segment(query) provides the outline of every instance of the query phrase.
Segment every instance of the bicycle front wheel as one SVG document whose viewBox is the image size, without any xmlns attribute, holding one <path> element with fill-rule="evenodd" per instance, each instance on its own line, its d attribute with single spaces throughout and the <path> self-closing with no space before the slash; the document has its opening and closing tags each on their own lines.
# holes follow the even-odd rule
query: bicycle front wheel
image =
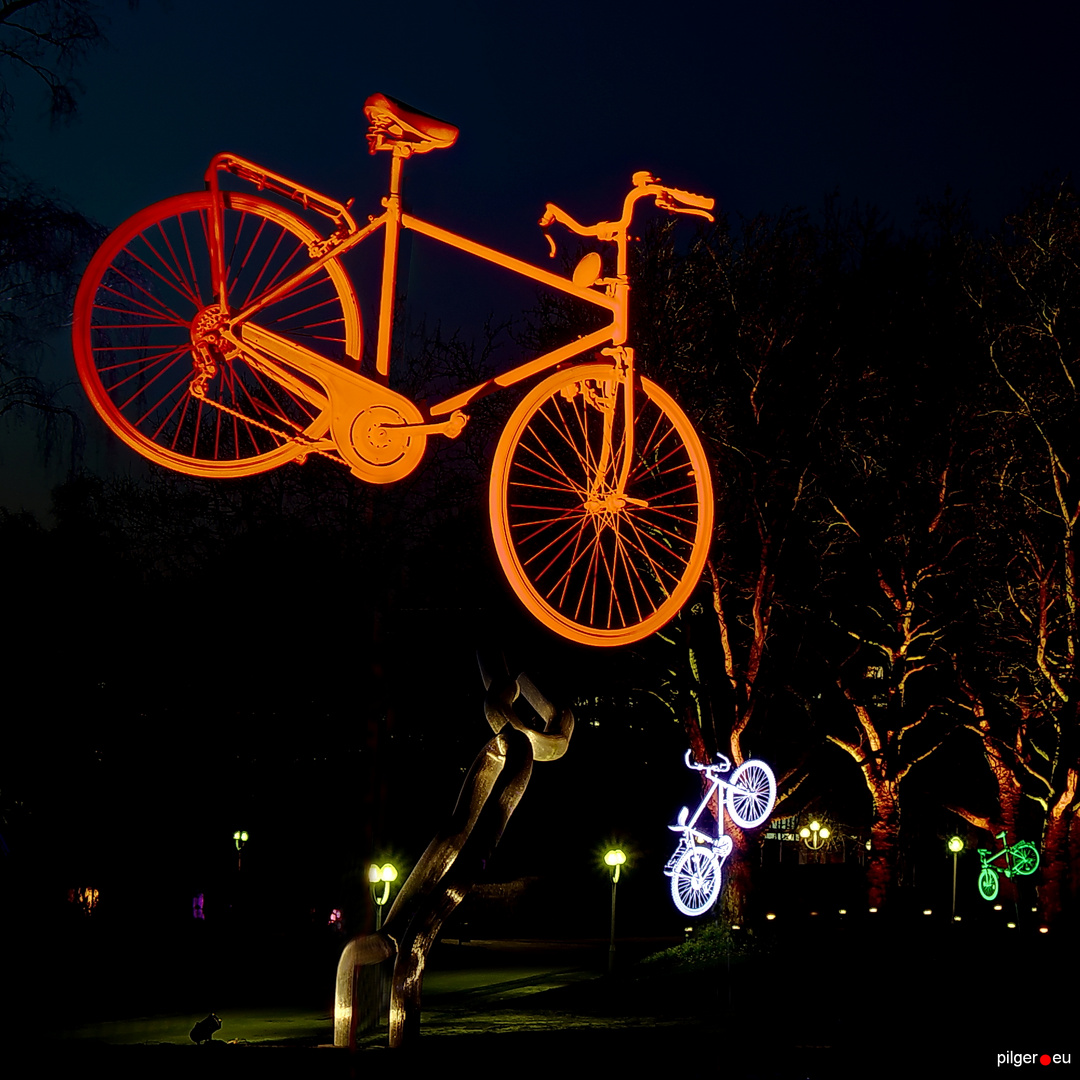
<svg viewBox="0 0 1080 1080">
<path fill-rule="evenodd" d="M 633 451 L 624 492 L 618 490 L 625 455 L 624 385 L 610 365 L 590 364 L 559 371 L 540 384 L 519 404 L 501 436 L 492 470 L 489 497 L 491 524 L 499 561 L 513 589 L 528 610 L 546 626 L 568 639 L 591 645 L 614 646 L 638 641 L 666 624 L 686 602 L 703 569 L 712 532 L 713 496 L 707 461 L 701 442 L 686 416 L 666 392 L 646 378 L 634 390 Z"/>
<path fill-rule="evenodd" d="M 198 476 L 233 477 L 260 472 L 298 456 L 304 439 L 324 437 L 330 425 L 326 410 L 302 393 L 303 377 L 289 390 L 253 368 L 242 352 L 219 355 L 201 396 L 191 394 L 192 380 L 200 373 L 192 347 L 192 326 L 216 310 L 211 271 L 210 191 L 173 197 L 149 207 L 119 226 L 96 253 L 81 281 L 74 312 L 73 341 L 77 370 L 92 404 L 113 432 L 140 454 L 171 469 Z M 242 193 L 224 192 L 223 242 L 229 304 L 235 310 L 255 303 L 309 263 L 308 245 L 320 237 L 302 219 L 271 201 Z M 354 369 L 361 354 L 361 317 L 352 284 L 340 264 L 333 260 L 257 313 L 258 325 Z"/>
<path fill-rule="evenodd" d="M 722 873 L 720 863 L 715 854 L 707 848 L 695 847 L 685 852 L 676 865 L 671 878 L 672 898 L 679 911 L 688 916 L 696 916 L 706 913 L 717 900 L 722 886 Z"/>
<path fill-rule="evenodd" d="M 998 893 L 999 883 L 997 873 L 990 867 L 982 867 L 978 881 L 978 885 L 979 891 L 982 897 L 989 902 L 994 900 Z"/>
<path fill-rule="evenodd" d="M 737 825 L 745 829 L 757 828 L 766 821 L 775 804 L 776 794 L 775 778 L 770 768 L 763 761 L 751 760 L 743 763 L 732 774 L 727 794 L 728 812 Z"/>
</svg>

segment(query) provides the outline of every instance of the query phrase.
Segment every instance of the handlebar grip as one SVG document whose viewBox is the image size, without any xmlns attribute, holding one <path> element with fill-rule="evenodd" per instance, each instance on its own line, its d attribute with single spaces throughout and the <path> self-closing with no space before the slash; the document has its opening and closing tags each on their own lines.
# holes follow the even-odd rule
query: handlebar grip
<svg viewBox="0 0 1080 1080">
<path fill-rule="evenodd" d="M 715 206 L 716 199 L 699 195 L 678 189 L 670 188 L 664 189 L 675 199 L 687 205 L 707 210 L 712 210 Z"/>
</svg>

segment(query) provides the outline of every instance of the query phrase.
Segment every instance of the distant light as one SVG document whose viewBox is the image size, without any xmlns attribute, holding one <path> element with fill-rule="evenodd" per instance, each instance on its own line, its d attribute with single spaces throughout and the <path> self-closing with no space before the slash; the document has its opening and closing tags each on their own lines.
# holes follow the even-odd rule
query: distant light
<svg viewBox="0 0 1080 1080">
<path fill-rule="evenodd" d="M 932 909 L 924 909 L 922 913 L 926 916 L 928 916 L 932 914 Z"/>
<path fill-rule="evenodd" d="M 1039 933 L 1044 934 L 1048 933 L 1048 926 L 1040 926 L 1038 930 Z"/>
<path fill-rule="evenodd" d="M 740 925 L 736 924 L 733 924 L 731 928 L 732 931 L 737 931 L 741 929 Z"/>
<path fill-rule="evenodd" d="M 948 841 L 947 846 L 949 851 L 955 854 L 961 851 L 964 846 L 963 840 L 957 836 L 953 836 Z"/>
<path fill-rule="evenodd" d="M 813 917 L 818 915 L 818 911 L 810 911 L 810 916 Z"/>
<path fill-rule="evenodd" d="M 1037 912 L 1037 907 L 1032 905 L 1031 910 L 1033 913 Z"/>
<path fill-rule="evenodd" d="M 997 911 L 1001 911 L 1002 909 L 1002 905 L 1000 904 L 997 904 L 993 905 L 993 910 Z"/>
<path fill-rule="evenodd" d="M 868 909 L 870 914 L 871 913 L 876 913 L 878 912 L 878 908 L 876 907 L 871 907 Z"/>
<path fill-rule="evenodd" d="M 765 916 L 768 921 L 772 921 L 776 919 L 775 913 L 769 912 Z"/>
<path fill-rule="evenodd" d="M 1006 924 L 1008 929 L 1012 929 L 1016 928 L 1016 923 L 1014 922 L 1009 922 Z"/>
<path fill-rule="evenodd" d="M 840 908 L 838 912 L 841 915 L 846 915 L 847 913 L 847 909 Z"/>
<path fill-rule="evenodd" d="M 368 871 L 368 881 L 373 885 L 381 883 L 379 882 L 387 883 L 395 881 L 398 875 L 396 868 L 392 864 L 388 863 L 381 866 L 374 864 L 370 865 Z"/>
<path fill-rule="evenodd" d="M 957 922 L 961 921 L 961 916 L 957 915 L 953 915 L 953 922 Z"/>
</svg>

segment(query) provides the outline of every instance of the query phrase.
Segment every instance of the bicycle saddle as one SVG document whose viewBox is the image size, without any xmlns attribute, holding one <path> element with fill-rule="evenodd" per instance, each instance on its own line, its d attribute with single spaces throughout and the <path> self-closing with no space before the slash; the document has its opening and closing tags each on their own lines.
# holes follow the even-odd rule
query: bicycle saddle
<svg viewBox="0 0 1080 1080">
<path fill-rule="evenodd" d="M 451 147 L 458 137 L 459 129 L 451 124 L 418 110 L 402 102 L 380 93 L 374 93 L 365 101 L 364 110 L 371 128 L 367 136 L 371 154 L 380 149 L 391 149 L 398 145 L 404 145 L 409 153 L 422 153 L 434 149 Z"/>
</svg>

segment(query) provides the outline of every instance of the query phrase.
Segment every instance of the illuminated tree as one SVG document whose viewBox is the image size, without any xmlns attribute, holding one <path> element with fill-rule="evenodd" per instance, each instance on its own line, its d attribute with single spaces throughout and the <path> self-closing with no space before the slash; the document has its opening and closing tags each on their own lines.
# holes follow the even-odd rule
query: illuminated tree
<svg viewBox="0 0 1080 1080">
<path fill-rule="evenodd" d="M 1080 655 L 1080 595 L 1076 565 L 1077 529 L 1080 518 L 1080 436 L 1078 430 L 1080 363 L 1080 200 L 1071 184 L 1064 183 L 1036 192 L 1022 212 L 1008 220 L 1009 231 L 988 244 L 984 266 L 966 278 L 983 334 L 994 394 L 988 407 L 994 436 L 987 443 L 982 505 L 988 557 L 995 565 L 980 612 L 990 679 L 984 691 L 969 690 L 973 718 L 998 784 L 1002 824 L 1016 826 L 1021 793 L 1037 807 L 1042 823 L 1042 885 L 1039 894 L 1043 918 L 1056 919 L 1080 879 L 1080 837 L 1077 825 L 1080 760 Z"/>
<path fill-rule="evenodd" d="M 807 697 L 799 691 L 800 646 L 807 597 L 818 572 L 808 559 L 806 503 L 811 482 L 809 436 L 821 395 L 816 350 L 820 347 L 822 302 L 816 232 L 801 211 L 746 220 L 734 234 L 724 221 L 700 236 L 684 255 L 676 250 L 671 228 L 653 231 L 636 251 L 637 343 L 644 367 L 658 380 L 672 386 L 706 440 L 713 466 L 717 511 L 714 539 L 696 604 L 659 635 L 668 646 L 653 653 L 662 673 L 654 689 L 681 724 L 695 760 L 707 763 L 720 751 L 737 766 L 751 755 L 768 759 L 778 774 L 777 812 L 806 777 Z M 722 901 L 728 918 L 744 919 L 760 831 L 745 832 L 732 823 L 726 829 L 735 844 Z"/>
<path fill-rule="evenodd" d="M 819 639 L 823 653 L 821 699 L 828 739 L 856 764 L 873 807 L 868 875 L 869 905 L 884 906 L 898 881 L 903 785 L 915 767 L 940 748 L 959 722 L 950 643 L 961 635 L 966 603 L 966 560 L 976 551 L 969 503 L 974 343 L 955 276 L 952 230 L 896 241 L 871 217 L 845 234 L 860 241 L 852 264 L 838 266 L 841 317 L 832 369 L 833 397 L 823 405 L 818 435 L 821 452 L 818 544 L 824 577 L 815 615 L 826 619 Z"/>
</svg>

